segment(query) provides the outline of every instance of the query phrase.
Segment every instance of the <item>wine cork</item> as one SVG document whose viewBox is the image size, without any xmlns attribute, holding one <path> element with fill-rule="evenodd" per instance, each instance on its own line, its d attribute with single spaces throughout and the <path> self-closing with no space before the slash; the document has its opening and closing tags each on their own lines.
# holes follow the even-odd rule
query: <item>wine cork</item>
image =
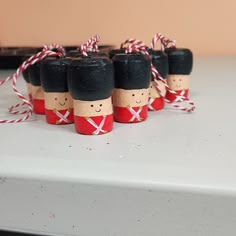
<svg viewBox="0 0 236 236">
<path fill-rule="evenodd" d="M 45 114 L 45 110 L 44 95 L 41 85 L 40 76 L 40 62 L 37 62 L 29 67 L 29 76 L 31 85 L 32 97 L 33 111 L 37 114 Z"/>
<path fill-rule="evenodd" d="M 144 55 L 137 53 L 131 54 L 117 54 L 112 58 L 114 66 L 115 74 L 115 88 L 113 92 L 113 96 L 114 114 L 115 121 L 123 123 L 134 123 L 146 120 L 147 117 L 148 103 L 149 88 L 151 77 L 151 69 L 150 71 L 151 60 Z"/>
<path fill-rule="evenodd" d="M 28 93 L 29 101 L 32 102 L 32 91 L 29 75 L 29 68 L 25 69 L 22 73 L 24 79 L 26 83 L 27 93 Z M 26 59 L 25 57 L 24 59 Z"/>
<path fill-rule="evenodd" d="M 68 66 L 71 60 L 63 58 L 47 58 L 41 62 L 40 67 L 41 82 L 44 93 L 45 105 L 45 111 L 46 119 L 47 123 L 52 124 L 60 125 L 69 124 L 74 122 L 73 107 L 73 102 L 70 93 L 69 94 L 67 75 Z"/>
<path fill-rule="evenodd" d="M 164 108 L 164 97 L 166 93 L 166 88 L 164 84 L 161 79 L 157 76 L 157 80 L 155 83 L 153 77 L 150 86 L 149 91 L 149 95 L 148 110 L 151 111 L 160 110 Z M 168 59 L 167 54 L 160 50 L 155 50 L 149 49 L 149 53 L 152 59 L 152 63 L 153 65 L 159 73 L 162 78 L 162 79 L 166 79 L 168 72 L 169 68 L 168 67 Z M 157 88 L 157 85 L 160 90 L 161 88 L 161 95 Z"/>
<path fill-rule="evenodd" d="M 106 57 L 99 56 L 93 57 L 82 57 L 72 61 L 68 71 L 69 89 L 73 98 L 74 106 L 74 115 L 75 127 L 76 131 L 80 134 L 91 135 L 99 135 L 104 134 L 110 132 L 113 128 L 113 113 L 112 104 L 111 100 L 112 90 L 114 86 L 114 76 L 113 65 L 111 61 Z"/>
<path fill-rule="evenodd" d="M 188 98 L 189 88 L 189 84 L 190 74 L 192 70 L 193 62 L 193 56 L 192 52 L 188 49 L 174 48 L 168 48 L 164 51 L 168 54 L 169 72 L 167 78 L 167 82 L 170 88 L 175 91 L 178 95 Z M 174 94 L 167 91 L 166 96 L 167 99 L 171 102 L 175 102 L 178 96 Z"/>
</svg>

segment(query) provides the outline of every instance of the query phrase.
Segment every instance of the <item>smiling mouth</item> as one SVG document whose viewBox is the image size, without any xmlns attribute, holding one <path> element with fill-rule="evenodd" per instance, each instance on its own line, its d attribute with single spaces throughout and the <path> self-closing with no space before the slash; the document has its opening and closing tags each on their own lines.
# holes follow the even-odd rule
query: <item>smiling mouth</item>
<svg viewBox="0 0 236 236">
<path fill-rule="evenodd" d="M 141 102 L 141 100 L 135 102 L 138 104 L 142 103 Z"/>
<path fill-rule="evenodd" d="M 95 109 L 96 112 L 100 112 L 101 110 L 102 109 L 97 110 Z"/>
<path fill-rule="evenodd" d="M 65 105 L 65 101 L 64 103 L 61 103 L 59 102 L 60 105 L 63 106 Z"/>
</svg>

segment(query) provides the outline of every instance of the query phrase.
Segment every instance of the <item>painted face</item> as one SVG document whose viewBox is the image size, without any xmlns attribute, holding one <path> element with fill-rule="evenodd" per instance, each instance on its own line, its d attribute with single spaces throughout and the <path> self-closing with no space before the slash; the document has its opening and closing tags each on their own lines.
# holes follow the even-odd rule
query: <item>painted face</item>
<svg viewBox="0 0 236 236">
<path fill-rule="evenodd" d="M 107 115 L 112 114 L 113 110 L 112 107 L 111 96 L 110 98 L 94 101 L 88 101 L 74 100 L 74 114 L 78 116 L 86 117 L 90 117 Z"/>
<path fill-rule="evenodd" d="M 35 99 L 42 99 L 43 101 L 44 97 L 44 93 L 41 86 L 37 86 L 31 85 L 32 98 L 33 97 Z"/>
<path fill-rule="evenodd" d="M 172 90 L 187 90 L 189 87 L 189 75 L 168 75 L 167 78 L 167 82 L 169 86 Z"/>
<path fill-rule="evenodd" d="M 153 80 L 150 84 L 149 91 L 149 97 L 153 98 L 153 99 L 161 97 L 161 96 L 157 89 L 156 88 L 156 84 Z M 166 92 L 166 89 L 163 82 L 159 81 L 157 82 L 158 84 L 158 86 L 161 90 L 163 95 L 165 96 Z"/>
<path fill-rule="evenodd" d="M 71 108 L 73 108 L 73 102 L 70 93 L 68 92 L 62 93 L 64 92 L 45 92 L 45 108 L 51 110 L 55 109 L 58 110 L 65 110 Z"/>
<path fill-rule="evenodd" d="M 128 107 L 126 106 L 134 107 L 138 107 L 142 106 L 147 105 L 148 102 L 149 88 L 145 89 L 136 89 L 132 90 L 118 89 L 114 89 L 113 92 L 113 102 L 114 106 L 123 107 Z"/>
</svg>

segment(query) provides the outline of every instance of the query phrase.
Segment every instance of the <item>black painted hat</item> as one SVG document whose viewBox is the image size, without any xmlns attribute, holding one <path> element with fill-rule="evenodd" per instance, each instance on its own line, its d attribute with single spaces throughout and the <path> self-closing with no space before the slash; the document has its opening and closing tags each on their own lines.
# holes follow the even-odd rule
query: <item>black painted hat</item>
<svg viewBox="0 0 236 236">
<path fill-rule="evenodd" d="M 94 101 L 109 98 L 112 94 L 112 90 L 114 86 L 114 74 L 112 61 L 107 57 L 103 57 L 97 56 L 99 57 L 83 57 L 73 60 L 70 65 L 68 71 L 69 89 L 74 100 L 78 100 L 87 101 Z"/>
<path fill-rule="evenodd" d="M 124 54 L 125 53 L 125 49 L 124 48 L 122 49 L 114 49 L 109 52 L 109 56 L 111 60 L 115 55 L 120 54 Z"/>
<path fill-rule="evenodd" d="M 30 83 L 29 72 L 29 68 L 25 69 L 22 73 L 24 80 L 28 83 Z M 22 57 L 22 63 L 31 56 L 29 55 L 30 56 L 26 56 Z"/>
<path fill-rule="evenodd" d="M 51 57 L 44 59 L 40 64 L 40 74 L 41 84 L 45 92 L 68 92 L 67 72 L 68 66 L 69 65 L 71 61 L 70 59 L 60 58 L 49 58 Z"/>
<path fill-rule="evenodd" d="M 29 66 L 28 69 L 29 73 L 28 71 L 29 75 L 30 83 L 35 86 L 41 86 L 40 75 L 40 62 L 38 62 L 34 64 Z"/>
<path fill-rule="evenodd" d="M 169 68 L 169 74 L 189 75 L 191 73 L 193 64 L 193 56 L 192 52 L 188 49 L 184 49 L 176 48 L 178 49 L 172 48 L 167 48 L 165 51 L 168 56 Z"/>
<path fill-rule="evenodd" d="M 151 64 L 151 60 L 144 55 L 139 53 L 135 53 L 137 54 L 118 54 L 113 57 L 113 61 L 115 73 L 115 88 L 125 89 L 129 90 L 134 89 L 141 89 L 148 88 L 150 84 L 151 76 L 151 70 L 150 66 Z"/>
<path fill-rule="evenodd" d="M 160 50 L 156 50 L 148 49 L 149 53 L 152 59 L 152 63 L 153 65 L 164 79 L 167 77 L 169 70 L 168 61 L 168 57 L 166 53 Z M 158 80 L 160 79 L 158 78 L 157 78 Z"/>
<path fill-rule="evenodd" d="M 30 83 L 29 73 L 28 68 L 22 72 L 23 77 L 27 83 Z"/>
<path fill-rule="evenodd" d="M 23 76 L 23 77 L 27 83 L 31 83 L 36 86 L 40 86 L 39 66 L 39 62 L 32 65 L 31 65 L 26 69 L 22 72 Z M 42 51 L 42 48 L 33 48 L 35 49 L 31 52 L 26 54 L 22 57 L 22 63 L 26 60 L 28 59 L 34 54 L 38 53 Z M 32 67 L 31 69 L 31 73 L 30 71 L 30 67 Z M 31 76 L 32 78 L 32 83 L 31 80 Z"/>
<path fill-rule="evenodd" d="M 83 57 L 82 53 L 78 50 L 72 50 L 68 52 L 66 56 L 69 57 L 76 57 L 74 58 L 79 57 Z M 107 54 L 102 52 L 89 52 L 87 53 L 88 55 L 89 56 L 91 57 L 96 56 L 94 57 L 99 56 L 107 56 Z"/>
</svg>

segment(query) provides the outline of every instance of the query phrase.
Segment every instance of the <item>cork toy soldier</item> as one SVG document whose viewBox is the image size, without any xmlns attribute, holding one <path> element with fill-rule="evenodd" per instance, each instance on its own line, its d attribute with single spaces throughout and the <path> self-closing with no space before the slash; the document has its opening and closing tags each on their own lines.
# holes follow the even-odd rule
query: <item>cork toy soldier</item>
<svg viewBox="0 0 236 236">
<path fill-rule="evenodd" d="M 151 71 L 150 67 L 151 61 L 147 57 L 142 54 L 136 53 L 132 54 L 117 54 L 112 58 L 114 66 L 115 74 L 115 87 L 113 92 L 113 96 L 114 114 L 115 121 L 123 123 L 132 123 L 144 121 L 147 117 L 148 105 L 149 87 L 151 78 Z"/>
<path fill-rule="evenodd" d="M 40 62 L 38 62 L 32 65 L 28 68 L 29 72 L 29 76 L 31 85 L 32 97 L 33 111 L 37 114 L 45 114 L 45 110 L 44 95 L 41 85 L 40 76 Z"/>
<path fill-rule="evenodd" d="M 170 88 L 176 92 L 177 93 L 176 95 L 172 93 L 168 90 L 166 94 L 166 99 L 170 101 L 171 102 L 178 102 L 182 101 L 186 98 L 188 98 L 189 84 L 189 79 L 193 64 L 193 57 L 192 52 L 188 49 L 169 48 L 165 49 L 166 54 L 167 52 L 168 57 L 169 69 L 169 73 L 167 77 L 167 82 Z"/>
<path fill-rule="evenodd" d="M 32 91 L 29 75 L 29 70 L 28 68 L 22 72 L 23 77 L 26 83 L 28 96 L 29 98 L 29 100 L 32 104 Z"/>
<path fill-rule="evenodd" d="M 33 103 L 32 92 L 32 88 L 30 76 L 29 67 L 32 67 L 30 66 L 22 72 L 23 77 L 26 83 L 27 89 L 29 100 L 32 104 Z M 38 52 L 42 51 L 42 48 L 37 48 L 33 50 L 29 53 L 26 53 L 26 55 L 22 57 L 22 62 L 23 62 L 30 58 L 34 53 L 38 53 Z M 34 76 L 36 76 L 36 80 L 37 80 L 37 75 L 34 74 L 36 73 L 33 73 L 34 75 L 33 74 L 33 79 L 31 80 L 35 80 Z M 37 104 L 36 106 L 36 111 L 37 109 Z M 37 81 L 34 82 L 37 83 Z M 35 87 L 34 90 L 36 89 Z M 31 73 L 32 74 L 32 70 Z M 35 96 L 35 93 L 34 94 Z"/>
<path fill-rule="evenodd" d="M 153 77 L 150 84 L 149 97 L 148 108 L 150 111 L 159 110 L 164 108 L 164 97 L 166 93 L 166 89 L 165 86 L 158 76 L 157 79 L 158 86 L 161 90 L 163 96 L 160 94 L 156 87 L 157 87 L 156 83 L 154 82 Z M 168 72 L 168 58 L 166 54 L 160 50 L 155 50 L 157 51 L 151 50 L 149 52 L 151 56 L 153 65 L 157 70 L 160 74 L 163 79 L 166 79 Z"/>
<path fill-rule="evenodd" d="M 114 79 L 113 64 L 109 58 L 101 56 L 93 57 L 87 56 L 89 57 L 83 57 L 73 60 L 69 68 L 68 75 L 69 85 L 69 89 L 71 93 L 74 103 L 74 114 L 75 128 L 78 133 L 88 135 L 100 135 L 109 132 L 113 129 L 113 113 L 111 97 L 114 84 Z"/>
<path fill-rule="evenodd" d="M 71 60 L 63 58 L 47 58 L 42 61 L 40 67 L 41 81 L 44 92 L 45 102 L 45 109 L 46 121 L 50 124 L 54 124 L 59 125 L 73 123 L 74 119 L 73 112 L 73 102 L 70 94 L 68 89 L 67 72 L 68 66 Z"/>
</svg>

